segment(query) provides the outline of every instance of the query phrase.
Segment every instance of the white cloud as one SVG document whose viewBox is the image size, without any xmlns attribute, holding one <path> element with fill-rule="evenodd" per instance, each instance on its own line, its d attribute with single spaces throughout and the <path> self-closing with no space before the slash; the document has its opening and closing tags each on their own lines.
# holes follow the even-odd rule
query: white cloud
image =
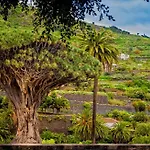
<svg viewBox="0 0 150 150">
<path fill-rule="evenodd" d="M 131 32 L 131 33 L 136 34 L 136 33 L 145 34 L 149 36 L 150 36 L 150 23 L 148 24 L 141 24 L 131 25 L 125 26 L 121 26 L 121 28 Z"/>
<path fill-rule="evenodd" d="M 110 6 L 110 14 L 114 17 L 116 21 L 115 22 L 111 21 L 110 22 L 107 18 L 103 19 L 105 20 L 99 21 L 99 17 L 87 16 L 85 19 L 85 21 L 90 22 L 96 22 L 94 23 L 100 25 L 105 26 L 115 26 L 120 28 L 124 30 L 128 30 L 129 32 L 134 33 L 146 34 L 150 36 L 150 30 L 149 32 L 150 24 L 150 15 L 149 17 L 150 11 L 150 2 L 148 3 L 143 0 L 103 0 L 103 3 L 109 6 Z"/>
</svg>

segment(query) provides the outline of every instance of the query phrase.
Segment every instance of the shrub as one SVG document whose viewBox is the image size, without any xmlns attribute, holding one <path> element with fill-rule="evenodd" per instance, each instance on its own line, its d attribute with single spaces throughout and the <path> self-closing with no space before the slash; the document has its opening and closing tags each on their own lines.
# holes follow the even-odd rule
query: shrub
<svg viewBox="0 0 150 150">
<path fill-rule="evenodd" d="M 136 112 L 132 117 L 133 121 L 140 122 L 147 122 L 149 120 L 149 116 L 144 112 Z"/>
<path fill-rule="evenodd" d="M 131 144 L 150 144 L 150 136 L 137 136 L 133 138 L 131 142 Z"/>
<path fill-rule="evenodd" d="M 142 111 L 146 111 L 146 103 L 143 101 L 135 101 L 135 103 L 134 101 L 132 105 L 134 106 L 134 107 L 137 113 L 139 110 L 141 112 Z"/>
<path fill-rule="evenodd" d="M 150 93 L 146 93 L 145 95 L 145 99 L 146 101 L 150 101 Z"/>
<path fill-rule="evenodd" d="M 76 143 L 77 145 L 80 141 L 80 140 L 77 136 L 73 135 L 67 135 L 66 138 L 66 143 L 70 143 L 71 144 Z"/>
<path fill-rule="evenodd" d="M 150 136 L 150 123 L 141 123 L 137 124 L 137 125 L 135 129 L 135 136 L 138 136 L 136 137 L 141 136 Z"/>
<path fill-rule="evenodd" d="M 108 103 L 111 105 L 124 106 L 126 103 L 124 101 L 115 99 L 111 99 L 107 101 L 109 102 Z"/>
<path fill-rule="evenodd" d="M 46 141 L 48 141 L 52 139 L 54 139 L 54 140 L 56 144 L 65 143 L 66 142 L 65 137 L 66 136 L 62 133 L 54 133 L 48 130 L 44 130 L 41 134 L 41 138 Z"/>
<path fill-rule="evenodd" d="M 43 132 L 42 130 L 41 137 L 43 140 L 50 140 L 52 137 L 52 132 L 48 130 L 44 130 Z"/>
<path fill-rule="evenodd" d="M 150 105 L 148 105 L 147 108 L 148 112 L 150 112 Z"/>
<path fill-rule="evenodd" d="M 83 109 L 87 109 L 91 110 L 92 104 L 89 102 L 84 102 L 83 105 Z"/>
<path fill-rule="evenodd" d="M 62 96 L 55 94 L 57 93 L 52 92 L 49 96 L 45 97 L 45 99 L 43 100 L 41 105 L 40 108 L 43 112 L 44 108 L 45 110 L 49 108 L 53 109 L 53 113 L 55 108 L 57 111 L 58 114 L 61 110 L 62 109 L 68 109 L 70 108 L 70 104 L 68 99 L 67 99 Z"/>
<path fill-rule="evenodd" d="M 132 87 L 134 85 L 132 80 L 127 80 L 129 81 L 125 81 L 125 85 L 128 87 Z"/>
<path fill-rule="evenodd" d="M 82 144 L 92 144 L 92 141 L 90 140 L 85 140 L 87 141 L 82 141 Z"/>
<path fill-rule="evenodd" d="M 144 89 L 140 88 L 130 88 L 126 91 L 126 95 L 131 98 L 135 98 L 139 99 L 144 100 L 146 96 L 144 95 L 146 95 L 146 91 Z"/>
<path fill-rule="evenodd" d="M 13 137 L 13 135 L 12 131 L 14 128 L 14 126 L 12 118 L 12 110 L 10 106 L 9 107 L 8 99 L 6 97 L 0 96 L 0 143 L 5 143 L 10 142 Z"/>
<path fill-rule="evenodd" d="M 125 85 L 121 84 L 117 84 L 116 83 L 115 88 L 122 91 L 125 91 L 126 87 Z"/>
<path fill-rule="evenodd" d="M 150 82 L 146 80 L 138 79 L 137 79 L 133 80 L 133 82 L 134 86 L 144 88 L 142 89 L 147 88 L 149 89 L 150 87 Z"/>
<path fill-rule="evenodd" d="M 55 140 L 53 139 L 49 139 L 51 140 L 42 140 L 42 144 L 55 144 Z"/>
<path fill-rule="evenodd" d="M 110 92 L 107 92 L 107 97 L 108 95 L 109 100 L 114 98 L 114 93 Z"/>
<path fill-rule="evenodd" d="M 131 137 L 131 131 L 129 127 L 128 129 L 128 123 L 126 122 L 119 122 L 119 123 L 115 125 L 115 127 L 111 129 L 111 133 L 113 140 L 114 143 L 128 143 L 130 141 Z"/>
<path fill-rule="evenodd" d="M 115 71 L 118 73 L 127 71 L 127 68 L 124 66 L 120 66 L 118 67 L 117 67 Z"/>
<path fill-rule="evenodd" d="M 4 96 L 0 96 L 0 109 L 8 109 L 8 99 Z"/>
<path fill-rule="evenodd" d="M 131 117 L 130 113 L 127 112 L 127 111 L 115 109 L 111 111 L 106 115 L 109 117 L 119 120 L 126 121 L 130 121 L 130 115 Z"/>
</svg>

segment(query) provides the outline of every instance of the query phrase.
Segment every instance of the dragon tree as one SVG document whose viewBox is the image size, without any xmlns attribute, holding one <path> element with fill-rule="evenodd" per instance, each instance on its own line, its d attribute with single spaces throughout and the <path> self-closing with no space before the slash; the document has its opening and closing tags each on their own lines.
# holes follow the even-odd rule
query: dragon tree
<svg viewBox="0 0 150 150">
<path fill-rule="evenodd" d="M 5 92 L 7 96 L 11 102 L 14 108 L 14 112 L 17 118 L 17 129 L 16 136 L 11 143 L 41 143 L 41 141 L 38 129 L 37 116 L 36 112 L 39 107 L 44 96 L 54 89 L 58 88 L 62 85 L 73 82 L 80 82 L 85 81 L 92 77 L 99 72 L 99 62 L 95 58 L 91 57 L 88 53 L 76 48 L 74 48 L 65 44 L 60 41 L 54 42 L 49 41 L 47 38 L 39 39 L 37 33 L 33 33 L 31 27 L 24 26 L 25 18 L 20 20 L 24 22 L 16 28 L 15 21 L 10 19 L 14 24 L 9 21 L 5 21 L 0 17 L 0 78 L 0 86 Z M 26 15 L 23 16 L 26 17 Z"/>
</svg>

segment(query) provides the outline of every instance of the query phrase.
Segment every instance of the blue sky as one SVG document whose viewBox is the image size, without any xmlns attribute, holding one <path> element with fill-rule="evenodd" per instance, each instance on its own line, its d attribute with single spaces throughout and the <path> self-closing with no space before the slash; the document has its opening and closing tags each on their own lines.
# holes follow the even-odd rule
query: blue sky
<svg viewBox="0 0 150 150">
<path fill-rule="evenodd" d="M 103 19 L 105 20 L 99 21 L 99 16 L 96 17 L 90 16 L 87 15 L 85 19 L 86 22 L 96 22 L 94 23 L 103 26 L 115 26 L 122 29 L 131 32 L 129 33 L 137 34 L 135 33 L 145 34 L 149 36 L 150 36 L 150 1 L 148 4 L 146 1 L 142 0 L 102 0 L 103 3 L 110 7 L 110 14 L 114 17 L 116 21 L 110 21 L 106 18 Z"/>
</svg>

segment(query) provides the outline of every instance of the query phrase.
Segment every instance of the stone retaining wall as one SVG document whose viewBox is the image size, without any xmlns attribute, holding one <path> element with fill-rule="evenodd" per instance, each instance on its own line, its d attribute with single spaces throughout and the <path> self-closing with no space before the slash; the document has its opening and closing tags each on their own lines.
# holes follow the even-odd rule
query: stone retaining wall
<svg viewBox="0 0 150 150">
<path fill-rule="evenodd" d="M 68 99 L 69 100 L 84 101 L 92 101 L 93 99 L 93 95 L 89 95 L 79 94 L 64 94 L 64 97 Z M 97 103 L 104 104 L 108 104 L 108 101 L 107 96 L 103 95 L 98 95 L 97 98 Z"/>
<path fill-rule="evenodd" d="M 129 112 L 135 112 L 135 111 L 134 107 L 130 106 L 115 106 L 107 104 L 97 104 L 97 113 L 101 114 L 105 114 L 110 111 L 114 109 L 123 110 L 125 110 Z M 76 113 L 74 114 L 78 113 L 81 113 L 83 109 L 83 105 L 84 101 L 76 101 L 70 100 L 70 104 L 71 108 L 70 109 L 71 113 Z"/>
</svg>

